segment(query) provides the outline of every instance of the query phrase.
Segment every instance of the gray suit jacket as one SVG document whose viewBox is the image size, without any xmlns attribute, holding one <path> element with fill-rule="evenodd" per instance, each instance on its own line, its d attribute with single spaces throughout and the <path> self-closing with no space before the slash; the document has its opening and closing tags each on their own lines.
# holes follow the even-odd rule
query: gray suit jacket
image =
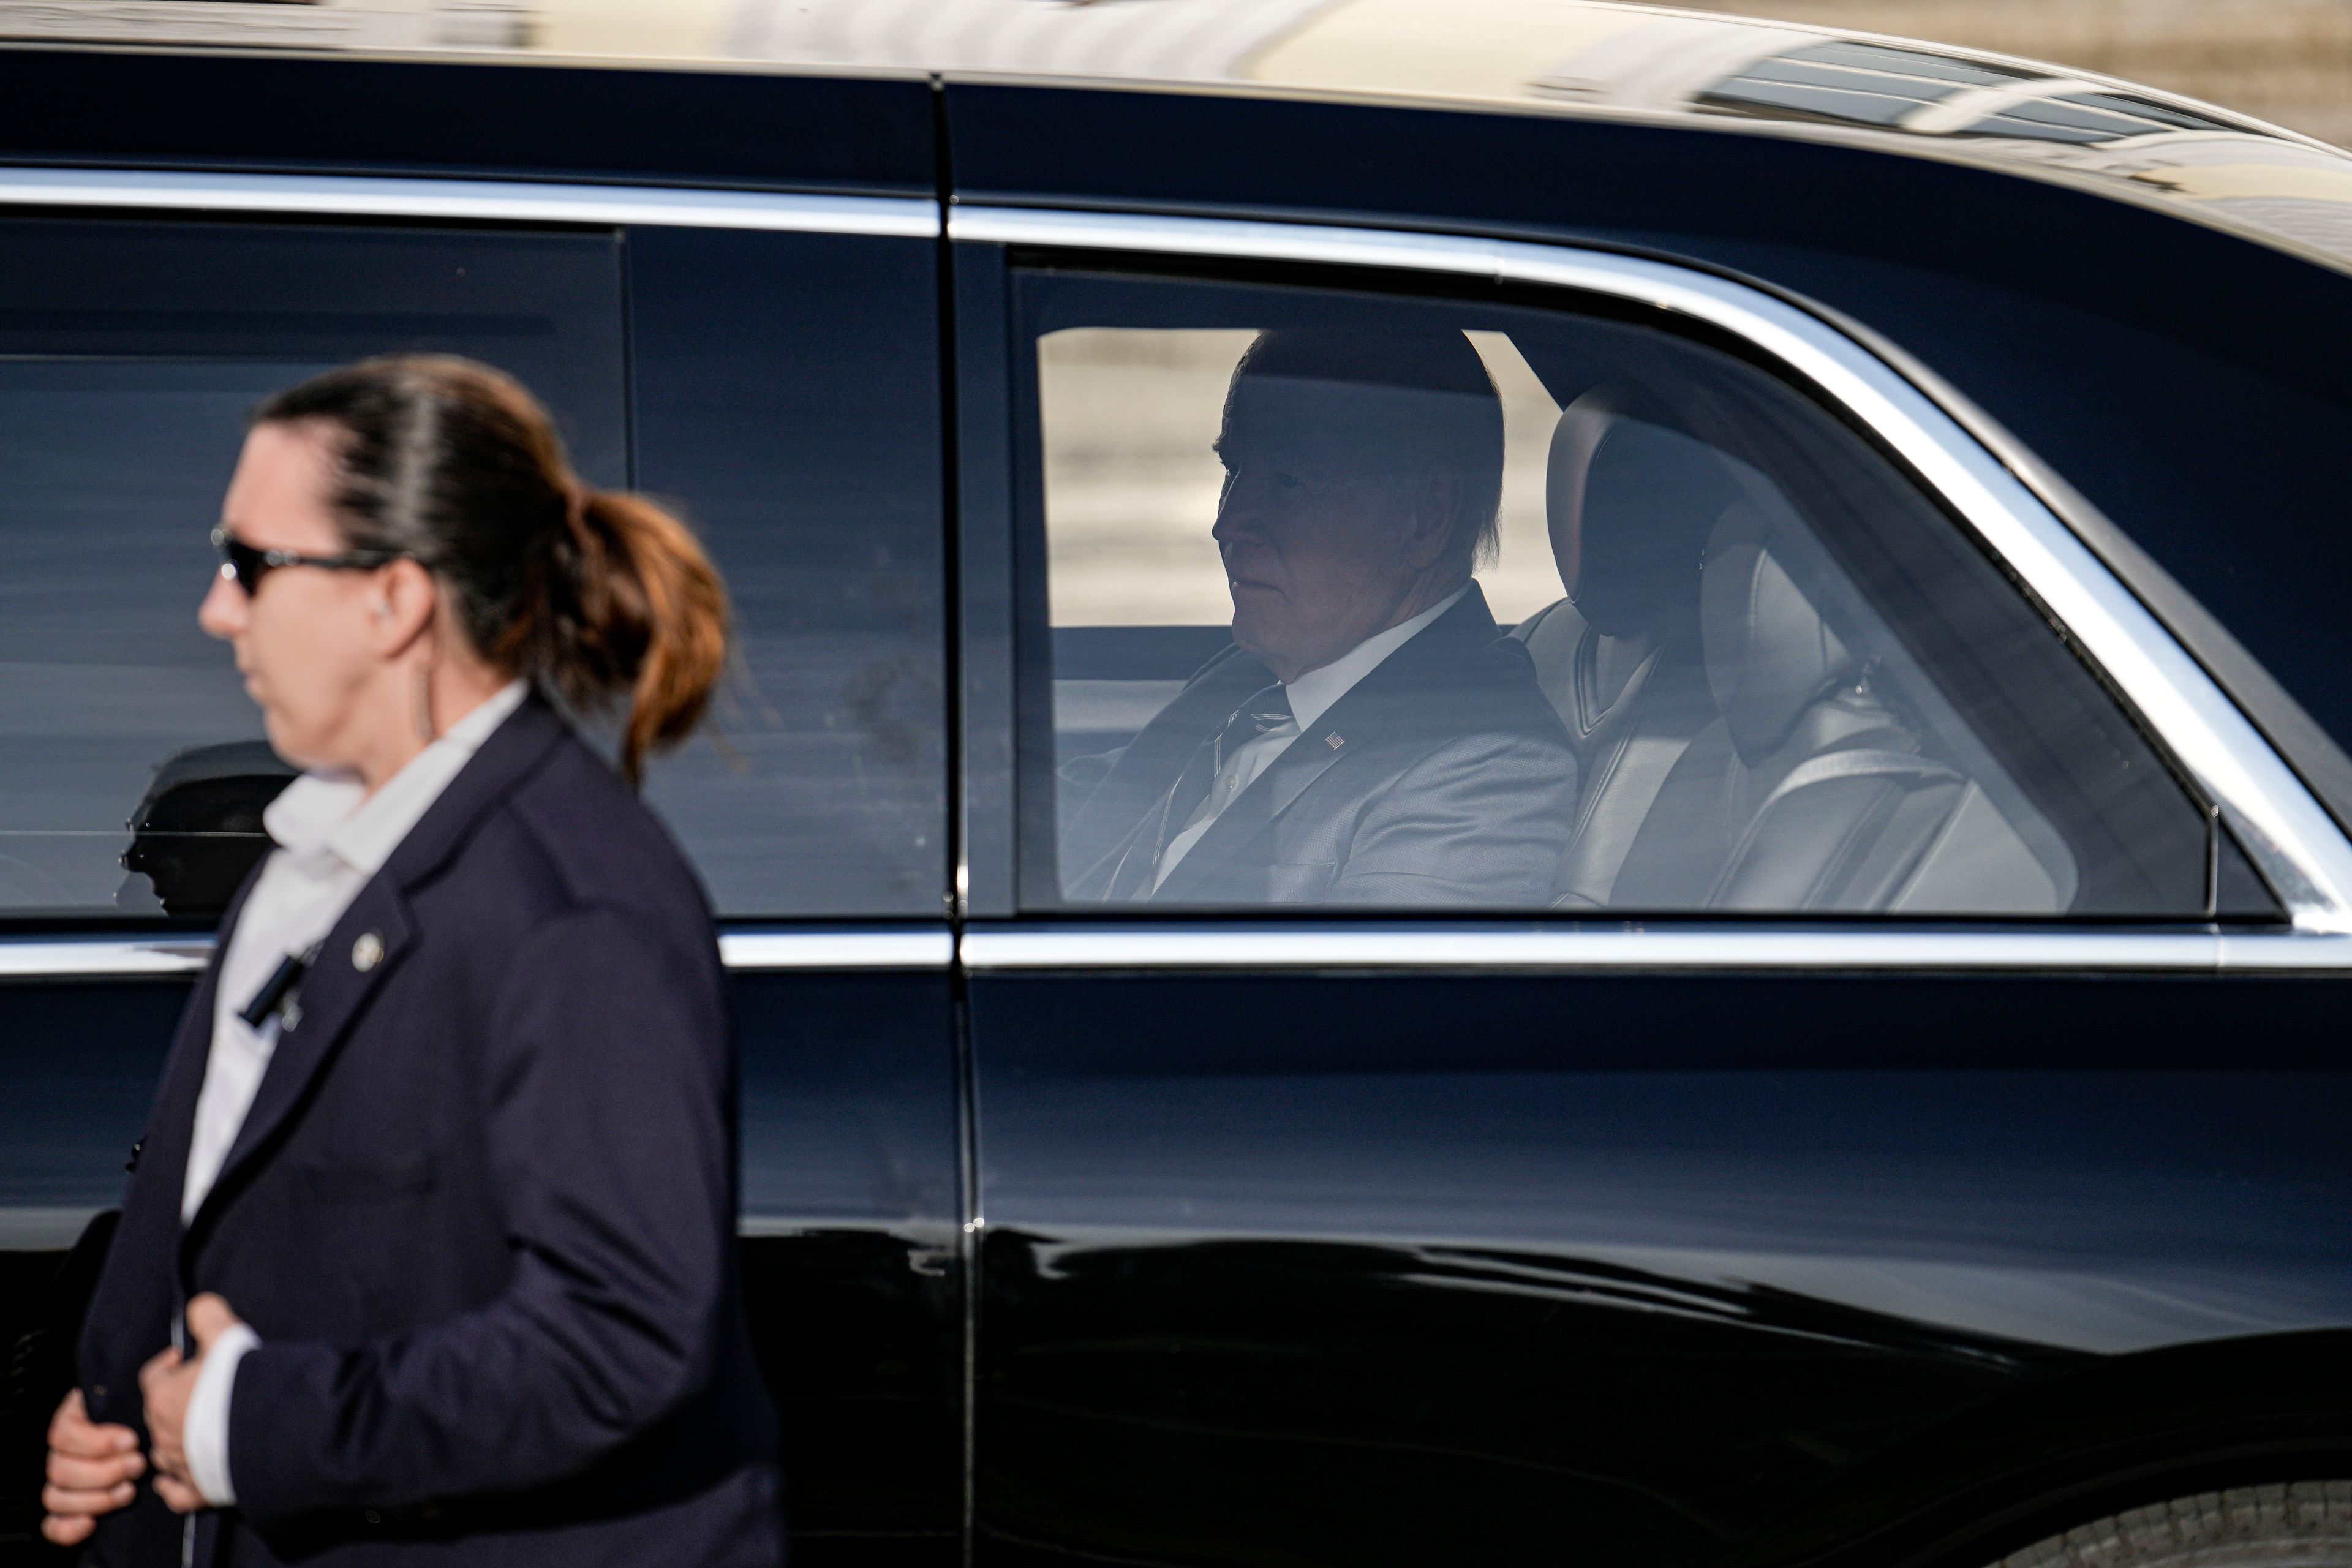
<svg viewBox="0 0 2352 1568">
<path fill-rule="evenodd" d="M 1459 603 L 1384 660 L 1297 740 L 1220 816 L 1148 901 L 1160 905 L 1348 904 L 1546 906 L 1573 824 L 1577 766 L 1558 717 L 1539 690 L 1523 645 L 1503 638 L 1475 585 Z M 1071 765 L 1064 787 L 1098 778 L 1063 834 L 1060 866 L 1069 902 L 1103 900 L 1124 862 L 1141 855 L 1146 865 L 1177 827 L 1166 821 L 1169 791 L 1198 747 L 1273 678 L 1265 663 L 1234 647 L 1205 666 L 1125 749 Z"/>
</svg>

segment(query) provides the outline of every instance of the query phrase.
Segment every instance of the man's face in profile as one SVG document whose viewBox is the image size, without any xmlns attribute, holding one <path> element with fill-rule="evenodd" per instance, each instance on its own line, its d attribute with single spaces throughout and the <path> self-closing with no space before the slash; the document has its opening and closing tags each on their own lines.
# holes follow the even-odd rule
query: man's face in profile
<svg viewBox="0 0 2352 1568">
<path fill-rule="evenodd" d="M 1276 443 L 1255 440 L 1247 419 L 1236 418 L 1219 447 L 1227 472 L 1213 536 L 1218 542 L 1234 605 L 1233 634 L 1239 646 L 1264 659 L 1285 680 L 1327 664 L 1421 608 L 1433 563 L 1444 555 L 1447 532 L 1443 479 L 1428 473 L 1349 471 L 1328 452 L 1285 451 Z"/>
<path fill-rule="evenodd" d="M 1213 535 L 1219 544 L 1234 606 L 1233 632 L 1237 644 L 1272 664 L 1278 674 L 1303 672 L 1328 664 L 1391 624 L 1414 587 L 1421 572 L 1412 556 L 1412 507 L 1400 492 L 1409 487 L 1396 476 L 1350 474 L 1232 443 L 1244 450 L 1226 454 L 1227 471 Z"/>
</svg>

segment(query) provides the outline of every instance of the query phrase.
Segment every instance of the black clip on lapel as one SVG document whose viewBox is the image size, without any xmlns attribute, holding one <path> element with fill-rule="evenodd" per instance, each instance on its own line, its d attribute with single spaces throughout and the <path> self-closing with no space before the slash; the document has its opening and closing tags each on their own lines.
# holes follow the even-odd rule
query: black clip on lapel
<svg viewBox="0 0 2352 1568">
<path fill-rule="evenodd" d="M 320 952 L 321 942 L 299 954 L 289 953 L 237 1016 L 251 1028 L 258 1030 L 270 1016 L 290 1004 L 294 992 Z"/>
</svg>

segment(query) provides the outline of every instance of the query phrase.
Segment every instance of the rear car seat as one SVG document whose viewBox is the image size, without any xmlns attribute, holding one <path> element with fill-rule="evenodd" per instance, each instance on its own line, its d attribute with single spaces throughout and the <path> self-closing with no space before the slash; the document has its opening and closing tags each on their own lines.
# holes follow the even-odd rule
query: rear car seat
<svg viewBox="0 0 2352 1568">
<path fill-rule="evenodd" d="M 1706 680 L 1698 632 L 1700 561 L 1711 530 L 1742 493 L 1715 449 L 1664 426 L 1625 416 L 1622 395 L 1605 387 L 1579 397 L 1561 413 L 1553 435 L 1547 475 L 1547 501 L 1556 561 L 1572 594 L 1524 621 L 1514 634 L 1527 644 L 1543 690 L 1561 719 L 1578 756 L 1580 782 L 1574 833 L 1556 885 L 1557 905 L 1608 904 L 1622 864 L 1671 769 L 1695 737 L 1717 717 Z M 1628 658 L 1638 660 L 1618 690 L 1605 693 L 1601 670 Z"/>
<path fill-rule="evenodd" d="M 1700 595 L 1700 637 L 1706 680 L 1717 716 L 1677 758 L 1632 843 L 1610 893 L 1615 908 L 1858 911 L 1896 908 L 1975 789 L 1960 773 L 1920 753 L 1919 740 L 1871 689 L 1868 669 L 1828 624 L 1788 563 L 1810 561 L 1816 548 L 1780 502 L 1752 491 L 1718 522 L 1706 552 Z"/>
</svg>

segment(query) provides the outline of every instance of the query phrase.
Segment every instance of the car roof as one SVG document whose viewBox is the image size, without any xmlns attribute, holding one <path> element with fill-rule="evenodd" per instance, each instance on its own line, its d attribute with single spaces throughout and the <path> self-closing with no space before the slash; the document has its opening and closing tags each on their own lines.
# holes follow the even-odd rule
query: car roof
<svg viewBox="0 0 2352 1568">
<path fill-rule="evenodd" d="M 2240 233 L 2352 270 L 2352 153 L 2240 114 L 2157 89 L 2029 60 L 1876 35 L 1598 0 L 123 0 L 100 7 L 0 5 L 0 40 L 228 50 L 1001 80 L 1418 104 L 1505 112 L 1620 119 L 1851 142 L 2084 186 Z"/>
</svg>

